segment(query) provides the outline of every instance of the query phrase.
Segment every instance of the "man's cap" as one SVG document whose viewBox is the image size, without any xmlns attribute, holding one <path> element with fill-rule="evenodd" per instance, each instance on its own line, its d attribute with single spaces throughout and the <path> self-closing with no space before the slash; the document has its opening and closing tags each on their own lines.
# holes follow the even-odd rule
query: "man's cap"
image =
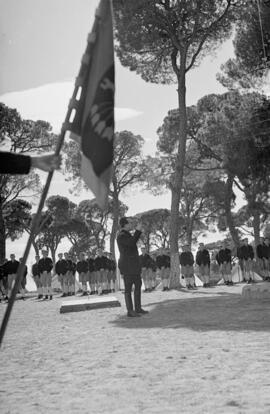
<svg viewBox="0 0 270 414">
<path fill-rule="evenodd" d="M 128 219 L 125 217 L 121 217 L 119 221 L 120 228 L 121 227 L 125 227 L 124 226 L 129 223 Z"/>
</svg>

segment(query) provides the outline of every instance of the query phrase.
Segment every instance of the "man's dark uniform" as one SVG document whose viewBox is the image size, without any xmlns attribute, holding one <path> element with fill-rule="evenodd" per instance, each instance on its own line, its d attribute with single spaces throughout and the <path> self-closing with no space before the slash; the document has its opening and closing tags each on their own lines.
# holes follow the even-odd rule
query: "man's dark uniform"
<svg viewBox="0 0 270 414">
<path fill-rule="evenodd" d="M 101 257 L 97 256 L 94 260 L 94 265 L 95 271 L 100 271 L 102 269 L 107 269 L 107 259 L 106 257 L 102 255 Z"/>
<path fill-rule="evenodd" d="M 242 266 L 241 269 L 243 273 L 243 278 L 250 283 L 254 282 L 253 264 L 254 254 L 253 248 L 252 246 L 248 244 L 243 244 L 237 251 L 237 255 L 239 259 L 239 262 L 242 262 Z"/>
<path fill-rule="evenodd" d="M 258 261 L 259 270 L 264 273 L 261 274 L 265 280 L 268 276 L 265 275 L 265 273 L 268 269 L 268 258 L 269 260 L 268 253 L 268 247 L 264 242 L 257 245 L 256 250 Z"/>
<path fill-rule="evenodd" d="M 39 269 L 38 267 L 38 263 L 34 263 L 32 266 L 32 273 L 33 277 L 39 277 L 40 275 Z"/>
<path fill-rule="evenodd" d="M 67 271 L 74 273 L 73 272 L 73 263 L 71 259 L 68 259 L 66 260 L 67 264 Z"/>
<path fill-rule="evenodd" d="M 40 274 L 41 274 L 45 271 L 50 273 L 53 267 L 53 263 L 51 258 L 47 257 L 45 258 L 41 258 L 38 263 L 38 269 Z"/>
<path fill-rule="evenodd" d="M 151 262 L 152 260 L 149 254 L 145 253 L 146 254 L 141 254 L 139 257 L 140 262 L 141 266 L 141 268 L 145 268 L 147 269 L 151 268 Z"/>
<path fill-rule="evenodd" d="M 260 259 L 266 258 L 265 254 L 266 252 L 265 245 L 263 242 L 261 245 L 261 243 L 257 245 L 256 249 L 257 257 Z"/>
<path fill-rule="evenodd" d="M 101 289 L 101 284 L 103 283 L 107 283 L 108 264 L 108 260 L 106 256 L 102 255 L 103 256 L 97 256 L 94 261 L 94 265 L 96 274 L 97 283 L 100 287 L 99 288 Z M 102 289 L 102 293 L 108 293 L 106 289 Z M 102 271 L 100 270 L 103 269 Z"/>
<path fill-rule="evenodd" d="M 21 154 L 4 152 L 0 152 L 0 174 L 27 174 L 30 172 L 31 164 L 31 160 L 30 156 L 25 155 Z"/>
<path fill-rule="evenodd" d="M 242 246 L 237 247 L 236 254 L 237 259 L 238 257 L 239 265 L 242 272 L 243 270 L 243 261 L 242 252 L 241 248 L 244 246 L 240 245 Z"/>
<path fill-rule="evenodd" d="M 223 264 L 224 263 L 231 263 L 231 250 L 227 248 L 219 250 L 217 254 L 216 255 L 216 260 L 219 265 Z"/>
<path fill-rule="evenodd" d="M 245 260 L 245 261 L 249 259 L 254 259 L 254 252 L 252 246 L 248 244 L 249 245 L 242 245 L 242 246 L 238 248 L 237 255 L 237 257 L 241 260 Z"/>
<path fill-rule="evenodd" d="M 170 256 L 162 254 L 163 255 L 158 255 L 156 258 L 156 265 L 160 270 L 162 267 L 166 268 L 170 268 Z"/>
<path fill-rule="evenodd" d="M 88 263 L 88 261 L 86 260 L 81 260 L 83 261 L 78 261 L 76 265 L 76 269 L 78 273 L 78 274 L 83 273 L 87 273 L 89 268 Z"/>
<path fill-rule="evenodd" d="M 60 259 L 62 260 L 58 260 L 55 265 L 55 271 L 58 276 L 63 275 L 63 276 L 67 273 L 68 269 L 68 264 L 66 260 L 64 259 Z"/>
<path fill-rule="evenodd" d="M 270 258 L 270 244 L 269 244 L 265 242 L 264 245 L 265 249 L 265 253 L 263 254 L 265 254 L 265 258 L 269 260 Z"/>
<path fill-rule="evenodd" d="M 137 230 L 135 231 L 134 236 L 125 229 L 121 229 L 117 236 L 117 242 L 120 255 L 118 262 L 118 266 L 121 273 L 123 275 L 125 288 L 125 300 L 128 314 L 133 311 L 133 304 L 131 294 L 133 283 L 135 287 L 134 294 L 134 306 L 136 312 L 140 312 L 141 308 L 141 287 L 142 283 L 141 278 L 141 266 L 137 246 L 137 242 L 140 238 L 141 232 Z"/>
<path fill-rule="evenodd" d="M 206 266 L 206 265 L 210 267 L 210 258 L 209 251 L 206 249 L 202 249 L 204 250 L 198 250 L 196 256 L 196 264 L 199 266 L 203 265 Z"/>
<path fill-rule="evenodd" d="M 8 281 L 7 264 L 9 262 L 6 262 L 1 265 L 1 278 L 3 287 L 6 291 L 8 288 Z"/>
<path fill-rule="evenodd" d="M 9 260 L 6 264 L 6 269 L 7 275 L 12 274 L 16 274 L 19 266 L 19 262 L 16 260 L 13 261 Z"/>
<path fill-rule="evenodd" d="M 194 262 L 194 258 L 192 252 L 188 251 L 184 252 L 182 252 L 179 257 L 181 267 L 182 266 L 193 266 Z"/>
<path fill-rule="evenodd" d="M 115 272 L 116 270 L 116 263 L 114 259 L 112 257 L 110 260 L 110 270 Z"/>
</svg>

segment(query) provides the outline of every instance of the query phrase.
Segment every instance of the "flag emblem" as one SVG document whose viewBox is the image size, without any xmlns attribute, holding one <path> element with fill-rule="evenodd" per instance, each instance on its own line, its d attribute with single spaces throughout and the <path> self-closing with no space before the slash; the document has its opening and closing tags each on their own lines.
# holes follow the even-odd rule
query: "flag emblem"
<svg viewBox="0 0 270 414">
<path fill-rule="evenodd" d="M 112 12 L 111 0 L 101 0 L 98 9 L 95 22 L 91 33 L 88 38 L 88 44 L 84 55 L 82 59 L 82 63 L 76 83 L 80 97 L 78 100 L 76 92 L 70 103 L 70 109 L 75 111 L 75 115 L 72 121 L 67 128 L 71 131 L 71 137 L 80 143 L 81 155 L 81 175 L 87 185 L 93 192 L 100 207 L 104 210 L 107 205 L 109 189 L 112 174 L 113 154 L 114 128 L 114 58 Z"/>
</svg>

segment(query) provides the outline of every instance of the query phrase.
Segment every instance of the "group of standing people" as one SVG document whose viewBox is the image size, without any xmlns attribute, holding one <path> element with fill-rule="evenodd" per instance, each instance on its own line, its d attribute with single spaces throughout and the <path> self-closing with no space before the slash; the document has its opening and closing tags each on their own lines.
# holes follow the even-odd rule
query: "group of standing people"
<svg viewBox="0 0 270 414">
<path fill-rule="evenodd" d="M 157 272 L 161 281 L 162 291 L 169 291 L 170 269 L 170 257 L 168 249 L 161 249 L 155 257 L 146 253 L 144 246 L 141 250 L 141 254 L 139 257 L 141 265 L 141 275 L 144 282 L 146 292 L 153 290 L 156 285 Z M 209 252 L 205 247 L 203 243 L 200 243 L 195 259 L 190 249 L 189 245 L 185 245 L 182 247 L 182 251 L 179 255 L 179 259 L 181 270 L 181 275 L 185 280 L 187 289 L 194 289 L 196 288 L 194 272 L 194 264 L 198 266 L 200 278 L 203 282 L 204 287 L 208 287 L 210 283 L 210 256 Z"/>
<path fill-rule="evenodd" d="M 53 264 L 52 259 L 48 257 L 48 253 L 47 250 L 42 250 L 42 258 L 36 255 L 36 263 L 32 267 L 32 275 L 35 282 L 37 286 L 38 298 L 51 299 L 53 298 L 52 280 L 52 274 Z M 19 266 L 22 259 L 21 257 L 18 262 L 15 257 L 15 253 L 10 255 L 10 260 L 5 260 L 0 268 L 1 278 L 1 290 L 2 296 L 6 301 L 10 298 L 12 289 L 14 284 Z M 18 291 L 21 295 L 21 299 L 25 298 L 26 277 L 28 273 L 28 269 L 26 265 L 25 265 L 23 273 L 23 277 L 19 285 Z"/>
<path fill-rule="evenodd" d="M 3 264 L 0 267 L 0 285 L 1 295 L 4 300 L 8 300 L 10 296 L 13 285 L 15 281 L 16 276 L 19 266 L 22 261 L 21 257 L 18 262 L 14 253 L 10 255 L 10 260 L 5 259 Z M 21 295 L 21 299 L 23 299 L 24 301 L 25 295 L 26 278 L 28 271 L 27 265 L 26 267 L 25 265 L 23 273 L 23 277 L 18 287 L 18 291 L 19 291 Z"/>
<path fill-rule="evenodd" d="M 105 252 L 98 248 L 96 256 L 90 254 L 80 253 L 78 259 L 67 253 L 59 253 L 57 261 L 54 268 L 52 259 L 48 256 L 48 251 L 44 249 L 42 252 L 42 257 L 35 255 L 35 262 L 32 266 L 32 276 L 37 288 L 37 299 L 46 300 L 53 300 L 53 289 L 52 285 L 53 271 L 57 276 L 62 292 L 62 297 L 75 295 L 76 291 L 76 271 L 78 274 L 82 289 L 82 296 L 98 294 L 105 294 L 116 291 L 116 263 L 111 254 Z M 2 297 L 5 301 L 9 299 L 19 266 L 20 262 L 15 259 L 15 254 L 10 254 L 10 260 L 5 260 L 4 264 L 0 267 L 0 285 Z M 24 299 L 25 295 L 26 278 L 28 271 L 27 266 L 25 266 L 24 274 L 18 290 L 21 295 L 21 299 Z"/>
<path fill-rule="evenodd" d="M 138 224 L 133 235 L 131 231 L 134 227 L 134 223 L 129 219 L 124 217 L 120 219 L 120 230 L 117 237 L 117 242 L 120 255 L 118 266 L 124 280 L 126 309 L 129 317 L 139 316 L 148 312 L 141 309 L 141 295 L 142 277 L 145 287 L 145 292 L 149 292 L 156 288 L 156 274 L 158 271 L 160 277 L 163 291 L 169 290 L 170 264 L 170 257 L 168 253 L 165 249 L 161 250 L 156 257 L 147 253 L 144 247 L 141 250 L 141 256 L 138 252 L 137 244 L 142 232 L 142 226 Z M 250 283 L 255 283 L 255 270 L 257 265 L 261 274 L 265 280 L 270 280 L 270 242 L 268 238 L 260 238 L 260 244 L 256 246 L 256 263 L 254 260 L 255 256 L 254 249 L 249 243 L 247 238 L 241 240 L 241 245 L 237 250 L 235 255 L 238 259 L 239 265 L 243 275 L 243 281 Z M 205 247 L 204 243 L 200 243 L 194 259 L 194 257 L 189 245 L 184 245 L 179 256 L 181 275 L 185 280 L 187 289 L 196 289 L 194 269 L 195 265 L 197 266 L 199 279 L 203 282 L 203 287 L 210 287 L 210 278 L 211 260 L 209 250 Z M 218 266 L 220 277 L 223 281 L 225 285 L 233 285 L 232 276 L 232 264 L 233 258 L 232 251 L 228 243 L 225 240 L 219 247 L 218 251 L 214 254 L 214 259 Z M 131 294 L 134 285 L 134 306 Z"/>
<path fill-rule="evenodd" d="M 105 253 L 102 249 L 98 249 L 95 257 L 90 253 L 86 254 L 82 252 L 79 255 L 78 261 L 69 254 L 64 252 L 64 258 L 62 252 L 58 256 L 58 260 L 55 266 L 55 271 L 58 276 L 58 279 L 61 285 L 62 293 L 63 291 L 62 297 L 74 295 L 76 290 L 75 285 L 76 278 L 75 276 L 77 271 L 79 277 L 79 281 L 82 286 L 82 296 L 98 294 L 105 294 L 115 292 L 116 276 L 116 264 L 111 253 Z"/>
<path fill-rule="evenodd" d="M 32 268 L 32 275 L 37 287 L 38 299 L 53 299 L 52 277 L 54 269 L 61 287 L 63 297 L 76 294 L 76 271 L 82 288 L 82 296 L 100 294 L 107 294 L 116 290 L 116 263 L 111 254 L 98 249 L 95 256 L 91 254 L 80 253 L 78 259 L 67 253 L 59 253 L 57 261 L 54 268 L 52 259 L 48 257 L 48 251 L 44 249 L 42 253 L 42 257 L 36 256 L 36 261 Z M 148 254 L 145 247 L 141 247 L 141 252 L 139 256 L 137 244 L 142 234 L 142 226 L 138 224 L 134 232 L 134 222 L 124 216 L 120 221 L 120 230 L 117 236 L 117 242 L 120 255 L 118 266 L 124 282 L 125 298 L 128 316 L 140 316 L 147 312 L 141 308 L 141 288 L 143 279 L 146 293 L 156 289 L 157 283 L 161 283 L 162 291 L 168 291 L 170 279 L 170 257 L 168 249 L 160 249 L 156 255 Z M 243 281 L 250 283 L 255 283 L 254 269 L 259 270 L 259 274 L 266 280 L 270 280 L 270 238 L 260 238 L 260 242 L 255 251 L 246 238 L 242 240 L 233 257 L 231 248 L 226 241 L 219 245 L 218 251 L 211 258 L 217 263 L 219 274 L 225 285 L 232 285 L 232 259 L 236 256 L 243 275 Z M 204 287 L 210 287 L 210 276 L 211 262 L 209 250 L 200 242 L 195 258 L 188 244 L 182 247 L 179 257 L 181 276 L 185 281 L 187 289 L 196 289 L 195 270 Z M 0 268 L 2 297 L 9 298 L 20 262 L 16 260 L 15 255 L 11 253 L 10 258 Z M 23 300 L 25 294 L 26 277 L 28 270 L 25 265 L 23 279 L 18 289 Z M 134 285 L 134 307 L 131 295 Z"/>
</svg>

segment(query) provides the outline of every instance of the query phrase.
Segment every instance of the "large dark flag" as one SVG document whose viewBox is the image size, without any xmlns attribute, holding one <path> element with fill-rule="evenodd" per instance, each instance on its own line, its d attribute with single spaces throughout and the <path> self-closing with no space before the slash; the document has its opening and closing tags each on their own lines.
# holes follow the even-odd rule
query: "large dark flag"
<svg viewBox="0 0 270 414">
<path fill-rule="evenodd" d="M 114 123 L 114 55 L 113 38 L 112 7 L 111 0 L 101 0 L 98 8 L 96 14 L 95 22 L 92 30 L 88 37 L 87 47 L 82 59 L 81 67 L 76 81 L 75 88 L 76 92 L 70 102 L 69 108 L 72 109 L 70 122 L 66 128 L 71 131 L 71 138 L 75 139 L 80 144 L 81 152 L 81 175 L 87 185 L 93 192 L 100 207 L 103 209 L 107 206 L 108 195 L 111 178 L 113 157 Z"/>
</svg>

